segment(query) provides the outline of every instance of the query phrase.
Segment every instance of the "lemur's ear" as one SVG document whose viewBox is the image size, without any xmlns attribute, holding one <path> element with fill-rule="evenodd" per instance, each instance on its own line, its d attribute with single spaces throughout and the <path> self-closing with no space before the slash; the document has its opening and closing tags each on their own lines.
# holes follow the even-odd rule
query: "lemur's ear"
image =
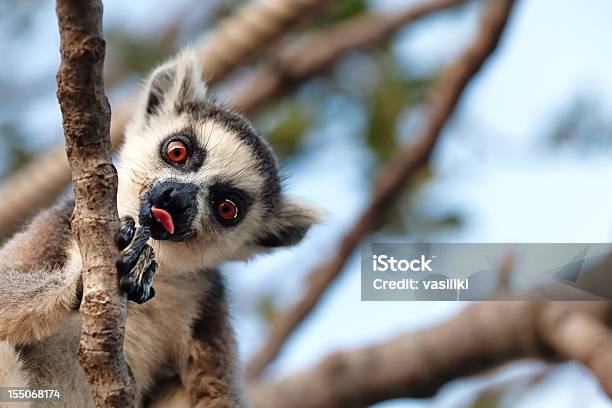
<svg viewBox="0 0 612 408">
<path fill-rule="evenodd" d="M 204 99 L 206 94 L 206 86 L 201 76 L 202 72 L 196 53 L 192 49 L 187 48 L 176 57 L 155 69 L 148 79 L 146 89 L 146 115 L 155 115 L 164 112 L 171 112 L 180 108 L 182 104 L 196 101 Z"/>
<path fill-rule="evenodd" d="M 296 202 L 290 199 L 283 198 L 278 210 L 274 213 L 273 220 L 268 225 L 268 231 L 258 239 L 258 245 L 263 247 L 270 248 L 295 245 L 302 240 L 311 226 L 319 222 L 323 219 L 323 213 L 317 209 L 305 204 Z"/>
</svg>

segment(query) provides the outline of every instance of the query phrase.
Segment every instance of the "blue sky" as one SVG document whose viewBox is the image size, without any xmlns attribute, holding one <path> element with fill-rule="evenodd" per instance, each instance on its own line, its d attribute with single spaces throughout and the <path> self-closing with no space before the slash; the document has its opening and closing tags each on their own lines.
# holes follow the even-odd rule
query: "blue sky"
<svg viewBox="0 0 612 408">
<path fill-rule="evenodd" d="M 451 125 L 446 129 L 434 159 L 435 169 L 440 175 L 420 199 L 434 211 L 458 209 L 466 214 L 467 223 L 461 230 L 442 233 L 435 238 L 445 242 L 608 242 L 612 234 L 612 191 L 608 188 L 612 175 L 610 151 L 595 152 L 586 157 L 572 151 L 562 151 L 552 154 L 541 147 L 541 140 L 564 108 L 582 94 L 594 94 L 608 114 L 612 112 L 612 55 L 610 51 L 612 3 L 604 0 L 589 2 L 541 0 L 520 2 L 499 50 L 469 88 Z M 355 141 L 353 125 L 331 121 L 313 138 L 323 140 L 305 159 L 289 167 L 292 189 L 331 211 L 330 222 L 314 231 L 306 243 L 292 252 L 260 260 L 238 271 L 236 279 L 246 281 L 250 287 L 264 275 L 264 284 L 285 288 L 281 300 L 289 303 L 297 296 L 304 273 L 320 260 L 368 199 L 368 189 L 360 180 L 364 153 Z M 290 342 L 274 368 L 278 375 L 309 366 L 334 350 L 370 344 L 400 333 L 428 326 L 451 316 L 464 305 L 445 303 L 360 302 L 359 262 L 357 254 L 326 296 L 321 305 Z M 411 69 L 424 71 L 448 62 L 460 51 L 475 30 L 476 16 L 471 8 L 465 15 L 436 17 L 405 30 L 398 37 L 394 50 Z M 519 407 L 602 407 L 611 406 L 588 372 L 576 365 L 568 364 L 556 369 L 538 386 L 507 404 Z M 387 403 L 380 406 L 407 407 L 417 406 L 454 407 L 468 404 L 482 383 L 468 380 L 448 387 L 433 401 Z M 245 319 L 242 342 L 247 354 L 256 347 L 260 327 Z M 500 377 L 539 372 L 545 368 L 517 365 L 506 370 Z M 326 174 L 325 185 L 311 176 L 318 172 Z M 396 7 L 398 2 L 386 1 L 385 7 Z M 339 208 L 326 203 L 346 203 Z"/>
<path fill-rule="evenodd" d="M 460 211 L 467 218 L 463 229 L 440 232 L 435 239 L 448 242 L 608 242 L 612 235 L 612 163 L 610 150 L 581 155 L 573 151 L 551 152 L 541 148 L 541 140 L 564 109 L 583 93 L 595 96 L 608 116 L 612 116 L 612 3 L 608 0 L 520 0 L 499 50 L 469 87 L 454 119 L 446 129 L 433 161 L 438 177 L 419 197 L 423 204 L 433 212 Z M 326 224 L 316 227 L 300 247 L 229 268 L 240 345 L 246 357 L 258 347 L 264 328 L 253 312 L 255 293 L 276 293 L 280 304 L 289 304 L 299 296 L 305 274 L 324 258 L 368 201 L 370 187 L 364 179 L 364 164 L 372 161 L 362 141 L 359 108 L 340 100 L 326 101 L 322 123 L 305 142 L 306 154 L 285 166 L 290 191 L 330 211 Z M 465 305 L 454 303 L 360 302 L 359 254 L 355 255 L 309 320 L 297 332 L 271 371 L 279 375 L 312 365 L 327 354 L 338 349 L 358 347 L 443 321 Z M 51 146 L 61 140 L 60 118 L 54 92 L 54 74 L 59 61 L 57 28 L 51 1 L 37 17 L 32 34 L 21 43 L 3 43 L 8 55 L 23 58 L 8 58 L 0 71 L 25 82 L 41 76 L 48 83 L 35 103 L 24 110 L 24 126 L 36 147 Z M 478 7 L 470 6 L 464 14 L 433 17 L 400 32 L 392 49 L 412 72 L 425 72 L 448 62 L 463 48 L 476 28 Z M 610 405 L 588 372 L 572 364 L 553 370 L 542 383 L 507 406 L 518 407 L 605 407 Z M 106 0 L 105 5 L 105 24 L 119 24 L 136 32 L 154 32 L 173 14 L 166 1 L 147 2 L 147 9 L 137 2 Z M 433 401 L 380 404 L 389 407 L 456 407 L 465 405 L 483 385 L 481 381 L 465 380 L 449 386 Z M 514 365 L 497 377 L 501 381 L 545 369 L 539 365 Z M 378 0 L 372 4 L 390 10 L 415 1 Z"/>
</svg>

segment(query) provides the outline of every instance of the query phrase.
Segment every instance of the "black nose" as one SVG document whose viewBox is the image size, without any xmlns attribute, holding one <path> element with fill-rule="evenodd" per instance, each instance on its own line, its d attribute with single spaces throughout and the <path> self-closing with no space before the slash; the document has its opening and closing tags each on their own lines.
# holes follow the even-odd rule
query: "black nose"
<svg viewBox="0 0 612 408">
<path fill-rule="evenodd" d="M 139 217 L 141 225 L 149 225 L 152 230 L 152 237 L 155 239 L 180 239 L 191 231 L 191 224 L 197 212 L 197 199 L 198 187 L 192 183 L 183 183 L 171 181 L 165 181 L 157 184 L 146 193 L 142 199 L 140 213 Z M 175 230 L 174 234 L 169 234 L 153 217 L 151 211 L 152 206 L 166 211 L 171 215 Z"/>
<path fill-rule="evenodd" d="M 195 201 L 198 189 L 197 186 L 191 183 L 163 182 L 154 187 L 148 194 L 148 200 L 150 204 L 168 211 L 172 213 L 172 215 L 178 215 L 186 211 L 191 207 L 195 205 Z"/>
<path fill-rule="evenodd" d="M 159 208 L 170 210 L 176 215 L 177 215 L 185 211 L 189 206 L 187 194 L 177 188 L 177 186 L 168 186 L 167 188 L 152 195 L 150 199 L 151 204 Z"/>
</svg>

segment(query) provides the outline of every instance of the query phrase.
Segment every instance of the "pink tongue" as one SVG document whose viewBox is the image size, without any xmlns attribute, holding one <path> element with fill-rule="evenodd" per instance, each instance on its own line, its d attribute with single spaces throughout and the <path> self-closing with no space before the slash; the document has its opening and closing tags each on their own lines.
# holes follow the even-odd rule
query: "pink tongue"
<svg viewBox="0 0 612 408">
<path fill-rule="evenodd" d="M 163 209 L 154 206 L 151 208 L 151 212 L 154 218 L 171 234 L 173 234 L 175 229 L 173 221 L 171 214 L 167 211 Z"/>
</svg>

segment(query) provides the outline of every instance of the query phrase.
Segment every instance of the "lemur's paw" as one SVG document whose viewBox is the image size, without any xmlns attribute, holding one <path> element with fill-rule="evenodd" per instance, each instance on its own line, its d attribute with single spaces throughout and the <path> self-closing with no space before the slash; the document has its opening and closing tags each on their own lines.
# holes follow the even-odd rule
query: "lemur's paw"
<svg viewBox="0 0 612 408">
<path fill-rule="evenodd" d="M 152 282 L 158 267 L 152 247 L 146 244 L 151 234 L 149 227 L 142 227 L 136 228 L 133 218 L 125 217 L 122 220 L 122 225 L 117 237 L 117 244 L 119 248 L 123 248 L 116 263 L 117 270 L 120 276 L 120 287 L 128 294 L 128 299 L 140 304 L 144 303 L 154 297 L 155 291 L 152 286 Z"/>
<path fill-rule="evenodd" d="M 154 297 L 155 291 L 152 286 L 152 282 L 158 268 L 157 262 L 155 261 L 153 248 L 148 245 L 144 245 L 139 255 L 136 259 L 136 263 L 129 272 L 121 276 L 120 281 L 120 287 L 128 294 L 128 299 L 140 304 L 144 303 Z"/>
<path fill-rule="evenodd" d="M 136 231 L 136 226 L 135 222 L 133 218 L 129 216 L 125 216 L 120 219 L 121 224 L 120 228 L 117 232 L 115 241 L 117 246 L 120 251 L 122 251 L 131 243 Z"/>
</svg>

